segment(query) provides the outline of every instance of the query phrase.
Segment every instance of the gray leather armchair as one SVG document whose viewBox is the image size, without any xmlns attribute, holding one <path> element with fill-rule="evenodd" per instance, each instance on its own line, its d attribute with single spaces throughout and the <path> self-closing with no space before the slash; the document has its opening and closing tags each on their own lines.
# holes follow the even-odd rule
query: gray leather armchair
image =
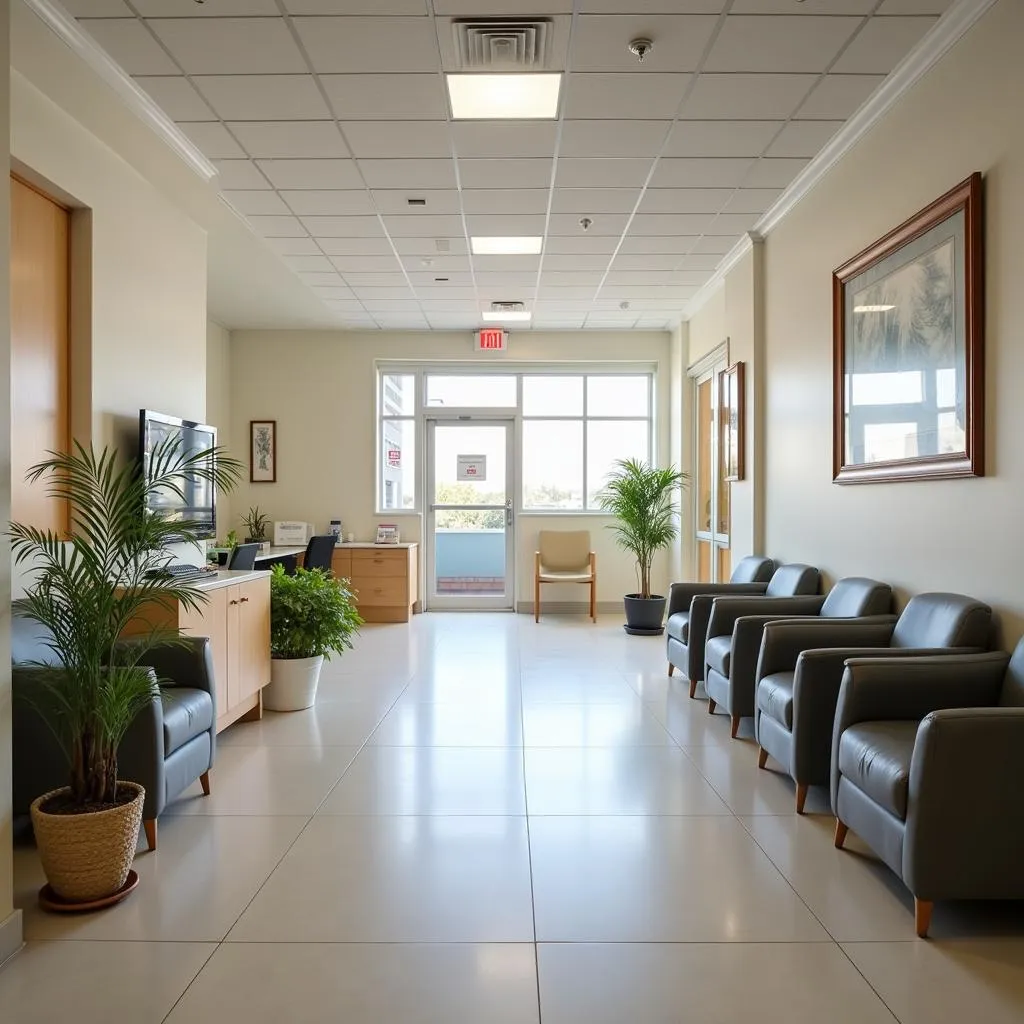
<svg viewBox="0 0 1024 1024">
<path fill-rule="evenodd" d="M 977 653 L 987 649 L 991 622 L 990 607 L 962 594 L 928 593 L 913 597 L 899 616 L 879 616 L 852 621 L 816 619 L 772 622 L 765 626 L 758 663 L 755 708 L 755 737 L 760 747 L 758 767 L 764 768 L 769 754 L 780 762 L 796 783 L 796 810 L 802 814 L 809 785 L 828 785 L 831 771 L 833 723 L 846 659 L 860 657 L 901 657 L 932 654 Z"/>
<path fill-rule="evenodd" d="M 917 935 L 927 936 L 934 901 L 951 899 L 1024 899 L 1024 792 L 1018 782 L 1024 775 L 1024 644 L 1021 640 L 1011 658 L 1002 651 L 973 655 L 849 661 L 844 673 L 835 720 L 831 777 L 832 805 L 837 817 L 835 844 L 839 849 L 852 828 L 902 880 L 914 896 Z"/>
<path fill-rule="evenodd" d="M 689 680 L 689 696 L 694 696 L 697 683 L 703 679 L 704 659 L 703 642 L 711 609 L 710 600 L 702 601 L 694 608 L 695 598 L 717 595 L 764 594 L 775 568 L 775 561 L 761 556 L 747 556 L 738 562 L 728 583 L 706 583 L 692 582 L 671 584 L 666 627 L 666 642 L 669 677 L 677 666 Z"/>
<path fill-rule="evenodd" d="M 199 778 L 205 795 L 211 791 L 209 774 L 214 762 L 216 746 L 216 709 L 214 673 L 209 638 L 183 638 L 182 645 L 157 648 L 147 653 L 144 660 L 160 682 L 161 694 L 141 711 L 124 736 L 118 755 L 119 777 L 141 784 L 145 789 L 143 820 L 149 850 L 157 848 L 157 818 L 169 801 Z M 36 662 L 59 667 L 59 662 L 47 643 L 48 633 L 31 619 L 12 618 L 13 749 L 13 813 L 27 815 L 32 801 L 43 793 L 67 784 L 67 760 L 51 731 L 22 693 L 33 684 L 39 668 L 24 662 Z"/>
<path fill-rule="evenodd" d="M 705 684 L 709 697 L 709 713 L 714 713 L 717 706 L 724 707 L 731 716 L 731 737 L 736 737 L 741 718 L 754 715 L 757 664 L 765 625 L 772 621 L 794 617 L 815 617 L 848 620 L 891 612 L 893 590 L 887 585 L 867 578 L 849 577 L 838 581 L 827 596 L 757 597 L 722 597 L 714 600 L 705 643 Z"/>
</svg>

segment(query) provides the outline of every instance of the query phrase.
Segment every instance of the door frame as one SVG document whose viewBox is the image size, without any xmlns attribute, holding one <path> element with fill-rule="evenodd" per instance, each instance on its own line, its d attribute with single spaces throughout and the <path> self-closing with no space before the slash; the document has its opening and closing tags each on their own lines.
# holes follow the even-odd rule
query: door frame
<svg viewBox="0 0 1024 1024">
<path fill-rule="evenodd" d="M 517 524 L 516 519 L 517 504 L 519 432 L 516 415 L 472 414 L 458 414 L 439 415 L 432 413 L 424 418 L 425 431 L 424 458 L 424 556 L 424 610 L 429 611 L 515 611 L 516 593 Z M 439 595 L 436 590 L 435 512 L 439 509 L 432 500 L 435 493 L 435 431 L 439 424 L 447 426 L 484 427 L 503 427 L 506 433 L 505 572 L 505 590 L 503 594 L 491 596 L 453 595 Z M 490 510 L 498 507 L 489 505 L 447 505 L 445 509 L 468 510 Z"/>
</svg>

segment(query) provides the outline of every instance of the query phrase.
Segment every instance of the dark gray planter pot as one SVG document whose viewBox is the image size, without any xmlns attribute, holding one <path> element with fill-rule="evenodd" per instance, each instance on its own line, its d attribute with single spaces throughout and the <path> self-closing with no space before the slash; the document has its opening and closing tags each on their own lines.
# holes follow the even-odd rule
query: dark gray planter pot
<svg viewBox="0 0 1024 1024">
<path fill-rule="evenodd" d="M 626 632 L 635 635 L 660 635 L 663 631 L 663 623 L 666 601 L 665 596 L 653 595 L 649 598 L 644 598 L 637 594 L 629 594 L 624 597 L 626 620 L 625 628 Z"/>
</svg>

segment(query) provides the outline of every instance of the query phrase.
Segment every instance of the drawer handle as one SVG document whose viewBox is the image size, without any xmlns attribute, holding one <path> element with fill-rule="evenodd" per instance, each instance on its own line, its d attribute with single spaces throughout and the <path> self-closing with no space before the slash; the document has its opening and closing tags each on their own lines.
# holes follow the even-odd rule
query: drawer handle
<svg viewBox="0 0 1024 1024">
<path fill-rule="evenodd" d="M 244 597 L 240 599 L 240 603 L 245 603 L 249 602 L 250 599 L 248 597 Z"/>
<path fill-rule="evenodd" d="M 231 605 L 236 605 L 240 602 L 239 601 L 235 599 L 233 599 L 229 601 L 230 606 Z"/>
</svg>

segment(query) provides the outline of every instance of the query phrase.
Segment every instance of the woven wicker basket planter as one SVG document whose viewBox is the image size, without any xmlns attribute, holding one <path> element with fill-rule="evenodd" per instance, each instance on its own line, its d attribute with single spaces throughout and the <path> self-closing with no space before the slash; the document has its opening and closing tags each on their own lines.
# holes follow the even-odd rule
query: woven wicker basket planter
<svg viewBox="0 0 1024 1024">
<path fill-rule="evenodd" d="M 134 783 L 118 782 L 118 786 L 129 787 L 137 792 L 135 798 L 129 802 L 107 810 L 82 814 L 49 814 L 39 809 L 41 805 L 64 790 L 54 790 L 39 797 L 31 804 L 30 813 L 42 865 L 52 890 L 64 900 L 82 902 L 97 900 L 117 892 L 125 883 L 135 855 L 145 795 L 143 787 Z"/>
</svg>

